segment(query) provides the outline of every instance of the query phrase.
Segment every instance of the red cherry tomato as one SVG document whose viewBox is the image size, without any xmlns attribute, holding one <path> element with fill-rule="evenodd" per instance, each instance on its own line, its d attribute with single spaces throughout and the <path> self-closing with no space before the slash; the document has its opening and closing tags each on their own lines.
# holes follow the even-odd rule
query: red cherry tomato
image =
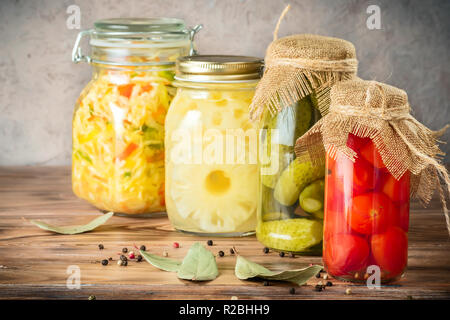
<svg viewBox="0 0 450 320">
<path fill-rule="evenodd" d="M 359 233 L 366 234 L 371 234 L 384 232 L 392 220 L 390 217 L 393 213 L 394 207 L 392 203 L 388 197 L 382 193 L 376 192 L 372 192 L 354 197 L 352 203 L 351 211 L 349 215 L 350 224 L 353 230 Z"/>
<path fill-rule="evenodd" d="M 328 239 L 336 234 L 346 233 L 350 233 L 351 231 L 346 221 L 344 211 L 334 211 L 327 208 L 324 213 L 324 239 Z"/>
<path fill-rule="evenodd" d="M 327 175 L 325 179 L 325 209 L 333 211 L 339 211 L 343 212 L 345 208 L 345 202 L 346 200 L 344 195 L 340 189 L 336 187 L 336 180 L 333 175 Z"/>
<path fill-rule="evenodd" d="M 410 190 L 410 175 L 408 170 L 403 175 L 398 182 L 390 173 L 386 173 L 383 178 L 381 190 L 385 194 L 394 202 L 409 202 Z"/>
<path fill-rule="evenodd" d="M 354 272 L 358 272 L 366 268 L 369 255 L 369 246 L 365 239 L 358 236 L 347 234 L 338 234 L 333 236 L 325 242 L 324 257 L 324 262 L 329 273 L 334 276 L 339 276 L 348 274 Z"/>
<path fill-rule="evenodd" d="M 359 153 L 362 148 L 370 141 L 370 138 L 362 138 L 350 133 L 349 132 L 347 142 L 347 146 L 351 148 L 354 151 L 358 153 Z"/>
<path fill-rule="evenodd" d="M 364 158 L 368 161 L 375 167 L 379 169 L 381 169 L 385 167 L 381 157 L 372 140 L 369 140 L 361 150 L 361 154 L 363 158 Z"/>
<path fill-rule="evenodd" d="M 400 227 L 401 228 L 406 232 L 408 232 L 409 228 L 409 213 L 410 207 L 409 202 L 398 205 L 395 205 L 395 208 L 394 213 L 392 216 L 392 221 L 391 225 Z"/>
<path fill-rule="evenodd" d="M 390 227 L 385 233 L 373 235 L 371 241 L 371 252 L 376 265 L 377 265 L 381 268 L 382 272 L 386 273 L 388 278 L 393 278 L 401 274 L 407 263 L 407 257 L 408 241 L 406 233 L 400 227 Z"/>
<path fill-rule="evenodd" d="M 331 174 L 336 180 L 336 187 L 338 187 L 343 194 L 350 195 L 355 195 L 364 193 L 375 188 L 377 172 L 365 159 L 358 158 L 353 162 L 343 155 L 339 155 L 333 167 Z"/>
</svg>

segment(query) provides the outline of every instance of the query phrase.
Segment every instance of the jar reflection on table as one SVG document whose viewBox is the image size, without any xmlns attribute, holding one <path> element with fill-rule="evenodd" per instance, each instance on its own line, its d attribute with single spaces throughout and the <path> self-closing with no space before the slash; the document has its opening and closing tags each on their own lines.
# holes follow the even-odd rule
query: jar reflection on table
<svg viewBox="0 0 450 320">
<path fill-rule="evenodd" d="M 407 264 L 409 218 L 410 176 L 406 171 L 398 181 L 388 172 L 373 142 L 368 138 L 359 138 L 349 133 L 347 145 L 358 154 L 355 162 L 338 153 L 334 159 L 328 153 L 327 158 L 327 171 L 325 191 L 324 244 L 324 264 L 327 271 L 331 276 L 350 281 L 366 281 L 367 277 L 379 268 L 382 283 L 398 279 L 403 273 Z"/>
</svg>

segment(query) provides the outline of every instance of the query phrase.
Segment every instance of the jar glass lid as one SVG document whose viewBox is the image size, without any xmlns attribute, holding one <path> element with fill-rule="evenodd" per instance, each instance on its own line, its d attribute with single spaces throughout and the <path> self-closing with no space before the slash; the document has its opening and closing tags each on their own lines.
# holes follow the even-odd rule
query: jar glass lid
<svg viewBox="0 0 450 320">
<path fill-rule="evenodd" d="M 186 28 L 184 21 L 180 19 L 172 18 L 115 18 L 111 19 L 107 19 L 96 21 L 94 24 L 96 31 L 103 32 L 133 32 L 131 33 L 140 32 L 184 32 Z"/>
<path fill-rule="evenodd" d="M 100 20 L 94 23 L 94 29 L 92 30 L 90 42 L 91 46 L 104 47 L 150 48 L 161 47 L 167 47 L 184 46 L 190 43 L 191 30 L 186 27 L 183 20 L 174 18 L 116 18 L 110 19 Z"/>
<path fill-rule="evenodd" d="M 225 55 L 197 55 L 195 56 L 190 56 L 182 57 L 177 60 L 175 79 L 180 81 L 201 82 L 217 83 L 226 82 L 237 82 L 253 80 L 258 80 L 261 78 L 263 65 L 263 60 L 256 57 Z"/>
<path fill-rule="evenodd" d="M 94 23 L 94 28 L 89 30 L 81 31 L 78 36 L 72 54 L 72 61 L 77 62 L 84 61 L 90 63 L 114 64 L 138 66 L 174 64 L 177 56 L 195 53 L 193 42 L 195 34 L 202 28 L 201 24 L 191 28 L 186 26 L 184 20 L 173 18 L 114 18 L 101 20 Z M 154 59 L 146 59 L 151 61 L 147 61 L 126 63 L 118 62 L 122 57 L 133 56 L 148 57 L 152 55 L 157 56 L 162 56 L 159 62 Z M 92 57 L 83 54 L 80 45 L 81 41 L 84 37 L 89 37 L 89 43 L 92 49 Z"/>
</svg>

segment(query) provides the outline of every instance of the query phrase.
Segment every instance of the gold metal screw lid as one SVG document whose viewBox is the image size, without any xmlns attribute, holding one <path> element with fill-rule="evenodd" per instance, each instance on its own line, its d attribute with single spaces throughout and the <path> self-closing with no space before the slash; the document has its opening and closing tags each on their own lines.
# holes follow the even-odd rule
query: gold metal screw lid
<svg viewBox="0 0 450 320">
<path fill-rule="evenodd" d="M 177 60 L 176 67 L 176 74 L 175 79 L 180 81 L 199 82 L 213 83 L 232 82 L 243 82 L 260 79 L 262 74 L 263 60 L 256 57 L 225 55 L 196 55 L 181 57 Z"/>
</svg>

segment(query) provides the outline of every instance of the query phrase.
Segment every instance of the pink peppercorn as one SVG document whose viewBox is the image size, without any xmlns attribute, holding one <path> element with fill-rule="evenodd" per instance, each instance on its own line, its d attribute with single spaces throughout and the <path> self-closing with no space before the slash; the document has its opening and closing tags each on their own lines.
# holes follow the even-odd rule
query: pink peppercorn
<svg viewBox="0 0 450 320">
<path fill-rule="evenodd" d="M 135 255 L 132 251 L 129 255 L 129 259 L 135 259 Z"/>
<path fill-rule="evenodd" d="M 178 242 L 174 242 L 173 245 L 174 248 L 179 248 L 180 246 Z"/>
</svg>

